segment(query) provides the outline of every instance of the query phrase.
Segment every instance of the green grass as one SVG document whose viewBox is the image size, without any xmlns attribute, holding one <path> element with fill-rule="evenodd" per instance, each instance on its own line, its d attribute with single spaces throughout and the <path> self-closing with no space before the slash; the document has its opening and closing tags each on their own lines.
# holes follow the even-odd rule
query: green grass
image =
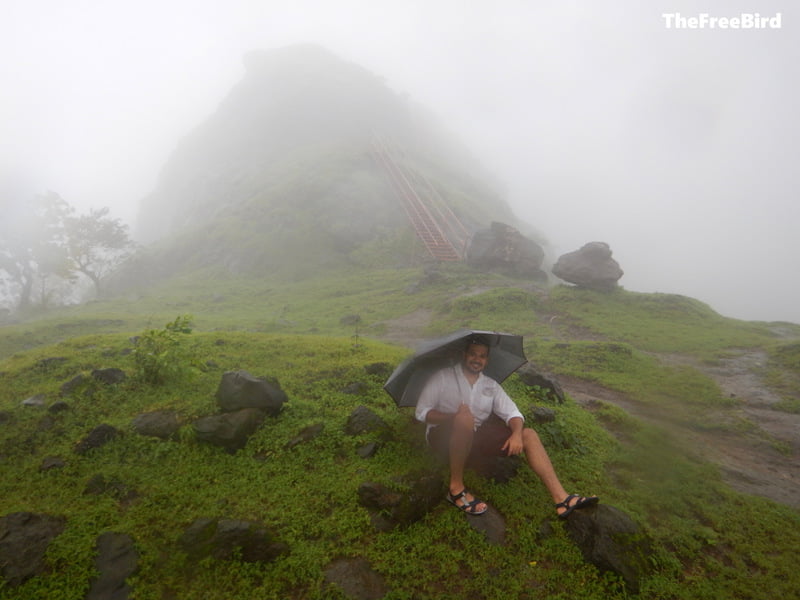
<svg viewBox="0 0 800 600">
<path fill-rule="evenodd" d="M 609 293 L 605 293 L 564 286 L 553 288 L 546 307 L 571 323 L 612 340 L 628 342 L 641 350 L 668 353 L 683 353 L 712 359 L 721 351 L 732 348 L 746 348 L 760 346 L 774 341 L 776 336 L 765 324 L 741 321 L 720 316 L 707 305 L 692 298 L 671 294 L 629 292 L 621 288 Z"/>
<path fill-rule="evenodd" d="M 517 279 L 472 273 L 460 265 L 446 265 L 431 273 L 419 268 L 338 271 L 325 278 L 244 280 L 211 272 L 179 278 L 141 295 L 73 307 L 0 329 L 0 410 L 11 414 L 11 422 L 0 425 L 0 515 L 22 510 L 66 516 L 68 526 L 47 551 L 53 571 L 16 589 L 0 586 L 0 598 L 83 599 L 91 581 L 95 537 L 108 530 L 131 534 L 140 553 L 140 569 L 132 581 L 137 598 L 295 598 L 318 599 L 344 597 L 324 584 L 324 568 L 338 557 L 364 556 L 391 588 L 387 598 L 627 598 L 619 581 L 586 563 L 554 517 L 551 502 L 537 478 L 526 471 L 504 485 L 469 474 L 467 483 L 503 513 L 508 524 L 506 546 L 489 545 L 445 502 L 408 529 L 379 533 L 357 501 L 357 485 L 368 480 L 395 487 L 409 473 L 438 468 L 420 448 L 409 409 L 398 409 L 382 388 L 382 378 L 368 375 L 363 366 L 376 362 L 399 363 L 410 351 L 378 342 L 387 320 L 421 309 L 433 312 L 432 336 L 461 326 L 524 333 L 528 357 L 555 373 L 594 381 L 685 424 L 714 428 L 718 414 L 734 414 L 736 406 L 697 368 L 664 366 L 655 353 L 686 353 L 710 362 L 740 348 L 762 348 L 769 353 L 768 380 L 789 399 L 796 389 L 797 345 L 777 340 L 770 324 L 748 323 L 722 318 L 704 305 L 683 297 L 619 292 L 604 295 L 565 287 L 546 292 Z M 794 565 L 800 557 L 800 516 L 789 508 L 731 491 L 714 468 L 701 462 L 663 429 L 647 425 L 614 406 L 598 403 L 591 412 L 571 402 L 550 405 L 557 421 L 538 428 L 560 476 L 570 490 L 592 492 L 632 516 L 654 541 L 653 570 L 642 583 L 642 597 L 659 599 L 754 598 L 791 597 L 800 584 Z M 277 378 L 290 399 L 280 416 L 269 418 L 244 449 L 232 455 L 195 441 L 191 421 L 217 411 L 213 396 L 223 372 L 236 369 Z M 292 552 L 267 566 L 210 560 L 192 566 L 175 545 L 184 529 L 198 516 L 264 521 Z M 193 366 L 159 386 L 147 385 L 136 377 L 130 337 L 163 325 L 186 313 L 194 315 L 195 331 L 187 339 Z M 44 393 L 48 405 L 60 399 L 60 386 L 78 374 L 104 367 L 121 367 L 132 377 L 111 389 L 92 384 L 68 399 L 71 408 L 42 428 L 44 411 L 19 404 L 34 394 Z M 347 436 L 343 429 L 348 416 L 358 405 L 366 405 L 388 422 L 395 436 L 369 461 L 355 453 L 372 435 Z M 184 423 L 175 442 L 142 438 L 133 432 L 130 421 L 143 411 L 175 409 Z M 100 422 L 122 429 L 123 437 L 86 455 L 74 454 L 75 444 Z M 129 503 L 112 493 L 85 495 L 87 482 L 96 475 L 120 481 L 139 495 Z M 504 385 L 525 413 L 543 400 L 513 376 Z M 322 435 L 289 450 L 286 446 L 305 426 L 325 424 Z M 592 333 L 592 340 L 552 339 L 559 326 Z M 39 472 L 45 456 L 62 456 L 68 461 L 64 469 Z M 345 394 L 343 388 L 354 381 L 365 385 L 364 395 Z M 542 535 L 542 523 L 553 524 L 553 534 Z"/>
<path fill-rule="evenodd" d="M 783 399 L 778 405 L 779 409 L 794 413 L 800 413 L 800 344 L 795 343 L 777 345 L 771 348 L 768 363 L 765 370 L 765 379 L 770 385 Z"/>
<path fill-rule="evenodd" d="M 165 386 L 146 386 L 132 376 L 125 383 L 64 399 L 71 405 L 50 429 L 41 430 L 42 409 L 20 406 L 19 400 L 43 392 L 49 405 L 59 398 L 60 383 L 94 368 L 117 366 L 134 375 L 128 335 L 92 335 L 19 353 L 0 364 L 3 374 L 0 408 L 13 414 L 13 425 L 0 428 L 0 447 L 6 474 L 0 483 L 0 514 L 27 510 L 64 516 L 68 526 L 47 551 L 53 574 L 38 577 L 15 589 L 0 587 L 0 597 L 82 599 L 91 580 L 94 539 L 105 530 L 130 533 L 140 553 L 140 569 L 132 581 L 137 598 L 336 598 L 338 593 L 324 585 L 324 568 L 338 556 L 364 556 L 385 579 L 392 598 L 528 597 L 533 598 L 626 598 L 618 581 L 584 562 L 557 523 L 545 490 L 527 470 L 505 485 L 485 481 L 470 472 L 469 483 L 507 517 L 508 535 L 506 546 L 491 546 L 445 503 L 408 529 L 377 533 L 355 495 L 360 482 L 374 481 L 391 486 L 408 473 L 437 468 L 416 443 L 408 409 L 398 409 L 382 389 L 382 378 L 365 374 L 364 365 L 377 362 L 399 363 L 408 351 L 368 340 L 319 336 L 217 331 L 190 335 L 193 354 L 215 365 L 172 380 Z M 790 593 L 799 584 L 793 568 L 800 542 L 798 513 L 765 501 L 731 493 L 711 468 L 691 462 L 666 437 L 607 406 L 598 417 L 569 402 L 552 406 L 558 421 L 540 431 L 559 473 L 570 488 L 596 491 L 605 501 L 630 513 L 656 541 L 655 570 L 643 583 L 643 598 L 688 598 L 733 597 L 734 590 L 745 590 L 749 599 Z M 232 368 L 277 378 L 290 399 L 283 412 L 265 423 L 244 449 L 232 455 L 194 440 L 190 420 L 216 411 L 214 395 L 221 373 Z M 266 566 L 210 560 L 193 567 L 175 545 L 183 530 L 197 517 L 221 517 L 265 522 L 292 552 Z M 343 432 L 348 414 L 363 403 L 387 421 L 396 435 L 372 460 L 358 458 L 355 450 L 372 437 L 368 434 L 352 437 Z M 184 423 L 177 442 L 138 437 L 129 426 L 135 414 L 162 408 L 176 409 Z M 99 422 L 122 429 L 124 436 L 86 455 L 73 454 L 74 445 Z M 139 496 L 125 504 L 111 492 L 98 496 L 83 493 L 88 480 L 97 474 L 123 482 Z M 525 412 L 541 400 L 515 377 L 505 384 Z M 306 426 L 321 422 L 326 426 L 318 438 L 287 450 L 286 443 Z M 43 457 L 65 456 L 66 468 L 39 472 Z M 356 380 L 367 386 L 364 395 L 345 394 L 342 388 Z M 604 420 L 627 434 L 622 442 L 606 433 Z M 541 537 L 540 522 L 556 524 L 553 536 Z M 623 353 L 621 368 L 638 359 Z"/>
<path fill-rule="evenodd" d="M 191 276 L 179 277 L 143 293 L 61 309 L 24 322 L 0 327 L 0 358 L 22 350 L 94 332 L 129 332 L 144 328 L 160 327 L 178 314 L 193 314 L 198 330 L 246 331 L 347 336 L 357 334 L 372 337 L 380 336 L 385 328 L 384 321 L 421 308 L 439 311 L 454 296 L 482 285 L 503 283 L 503 276 L 483 276 L 470 272 L 461 264 L 442 266 L 429 276 L 422 267 L 365 271 L 359 268 L 340 270 L 326 277 L 299 280 L 236 278 L 210 269 L 197 272 Z M 348 318 L 356 315 L 361 318 L 357 328 Z"/>
</svg>

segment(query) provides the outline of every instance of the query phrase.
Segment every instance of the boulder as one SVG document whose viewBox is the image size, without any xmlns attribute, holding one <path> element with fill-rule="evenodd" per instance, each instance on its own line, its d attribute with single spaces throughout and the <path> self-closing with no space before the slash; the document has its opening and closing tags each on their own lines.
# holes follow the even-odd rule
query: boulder
<svg viewBox="0 0 800 600">
<path fill-rule="evenodd" d="M 32 577 L 46 572 L 45 554 L 50 544 L 65 528 L 65 522 L 63 518 L 42 514 L 36 514 L 28 512 L 17 512 L 0 517 L 0 575 L 8 587 L 17 587 Z"/>
<path fill-rule="evenodd" d="M 574 511 L 565 521 L 565 528 L 570 538 L 580 550 L 585 560 L 602 570 L 614 572 L 622 577 L 629 592 L 633 594 L 639 594 L 641 576 L 647 574 L 650 563 L 649 558 L 652 553 L 652 543 L 633 520 L 625 512 L 608 505 L 600 504 L 594 507 Z"/>
<path fill-rule="evenodd" d="M 466 253 L 466 262 L 471 266 L 480 270 L 497 271 L 528 277 L 541 281 L 547 281 L 547 275 L 541 268 L 544 257 L 544 250 L 535 242 L 524 236 L 516 229 L 503 223 L 493 222 L 489 228 L 480 230 L 473 235 Z"/>
<path fill-rule="evenodd" d="M 219 407 L 226 412 L 238 411 L 242 409 L 253 408 L 261 410 L 271 416 L 277 415 L 281 410 L 283 405 L 287 400 L 287 396 L 280 387 L 277 381 L 270 381 L 266 378 L 260 377 L 255 377 L 246 371 L 241 370 L 224 373 L 217 390 L 216 397 Z"/>
<path fill-rule="evenodd" d="M 95 559 L 95 568 L 99 575 L 93 581 L 85 600 L 126 600 L 131 597 L 132 589 L 125 580 L 135 573 L 138 567 L 138 561 L 139 557 L 132 538 L 128 534 L 109 532 L 103 532 L 96 540 L 97 555 Z"/>
<path fill-rule="evenodd" d="M 225 448 L 229 452 L 234 452 L 244 447 L 250 437 L 262 424 L 265 418 L 265 412 L 254 408 L 246 408 L 239 411 L 203 417 L 194 422 L 194 428 L 197 439 L 207 443 Z"/>
<path fill-rule="evenodd" d="M 616 288 L 618 280 L 623 276 L 624 272 L 613 258 L 609 245 L 603 242 L 591 242 L 584 245 L 578 250 L 560 256 L 552 269 L 552 273 L 560 279 L 579 286 L 600 291 L 610 291 Z"/>
</svg>

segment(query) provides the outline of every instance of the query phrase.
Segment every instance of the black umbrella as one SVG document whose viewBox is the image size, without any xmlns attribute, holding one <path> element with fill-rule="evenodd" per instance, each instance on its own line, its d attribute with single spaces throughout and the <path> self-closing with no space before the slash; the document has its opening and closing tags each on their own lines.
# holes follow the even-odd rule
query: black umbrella
<svg viewBox="0 0 800 600">
<path fill-rule="evenodd" d="M 523 349 L 522 336 L 496 332 L 465 329 L 422 343 L 414 354 L 399 365 L 385 383 L 384 388 L 399 406 L 415 406 L 420 393 L 431 374 L 440 369 L 460 362 L 469 339 L 476 338 L 490 347 L 489 362 L 483 373 L 499 382 L 504 381 L 507 377 L 527 362 Z"/>
</svg>

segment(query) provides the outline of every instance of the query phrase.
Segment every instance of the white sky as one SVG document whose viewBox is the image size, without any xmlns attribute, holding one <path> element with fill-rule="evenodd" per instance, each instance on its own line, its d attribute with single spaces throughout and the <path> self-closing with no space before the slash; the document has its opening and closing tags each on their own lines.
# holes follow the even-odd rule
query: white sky
<svg viewBox="0 0 800 600">
<path fill-rule="evenodd" d="M 595 239 L 608 242 L 626 274 L 620 282 L 628 290 L 685 294 L 707 302 L 724 315 L 748 319 L 800 321 L 800 205 L 798 201 L 800 145 L 800 11 L 791 0 L 738 1 L 654 0 L 537 2 L 530 0 L 327 0 L 136 0 L 0 0 L 0 179 L 23 195 L 52 189 L 79 208 L 110 206 L 113 215 L 133 224 L 140 200 L 153 189 L 159 171 L 180 138 L 209 116 L 243 74 L 242 57 L 247 51 L 313 41 L 385 77 L 390 86 L 434 110 L 507 186 L 508 200 L 518 215 L 546 234 L 552 244 L 550 260 Z M 744 11 L 770 17 L 781 12 L 781 29 L 667 29 L 663 12 L 733 18 Z"/>
</svg>

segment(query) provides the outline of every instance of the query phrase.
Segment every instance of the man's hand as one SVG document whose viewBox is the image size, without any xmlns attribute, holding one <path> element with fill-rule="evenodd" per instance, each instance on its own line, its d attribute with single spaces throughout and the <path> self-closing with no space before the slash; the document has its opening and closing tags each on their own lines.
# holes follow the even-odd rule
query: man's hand
<svg viewBox="0 0 800 600">
<path fill-rule="evenodd" d="M 460 404 L 458 409 L 457 414 L 462 413 L 466 413 L 470 415 L 472 415 L 469 405 L 465 404 Z"/>
<path fill-rule="evenodd" d="M 427 414 L 426 418 L 426 422 L 430 424 L 437 425 L 453 422 L 460 419 L 463 422 L 468 422 L 474 425 L 474 416 L 473 416 L 469 406 L 465 404 L 460 404 L 456 413 L 445 413 L 435 409 L 431 409 Z"/>
<path fill-rule="evenodd" d="M 453 417 L 453 423 L 460 424 L 465 427 L 472 427 L 474 430 L 475 424 L 475 419 L 472 412 L 470 408 L 467 404 L 460 404 L 458 410 Z"/>
<path fill-rule="evenodd" d="M 520 454 L 523 450 L 523 441 L 521 432 L 515 431 L 511 435 L 506 441 L 501 448 L 502 451 L 506 452 L 507 456 L 514 456 Z"/>
</svg>

